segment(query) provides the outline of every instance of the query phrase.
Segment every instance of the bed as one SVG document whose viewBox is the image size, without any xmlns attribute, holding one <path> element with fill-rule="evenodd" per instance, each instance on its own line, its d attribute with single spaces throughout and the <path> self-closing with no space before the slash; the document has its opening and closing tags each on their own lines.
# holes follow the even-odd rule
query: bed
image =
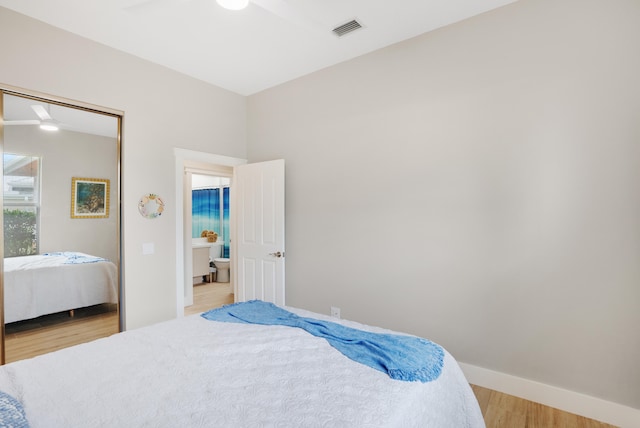
<svg viewBox="0 0 640 428">
<path fill-rule="evenodd" d="M 453 357 L 442 348 L 439 375 L 425 382 L 392 379 L 388 374 L 346 356 L 326 339 L 288 325 L 226 322 L 193 315 L 114 335 L 103 339 L 0 367 L 0 390 L 11 402 L 5 406 L 5 412 L 23 412 L 31 427 L 200 427 L 403 427 L 485 427 L 475 396 Z M 412 337 L 353 322 L 335 319 L 299 309 L 277 306 L 277 310 L 283 310 L 314 325 L 333 325 L 367 334 L 401 336 L 410 340 Z M 225 306 L 218 311 L 245 305 L 252 301 Z"/>
<path fill-rule="evenodd" d="M 106 259 L 79 252 L 56 252 L 39 255 L 4 258 L 4 274 L 5 324 L 38 317 L 44 315 L 86 307 L 104 303 L 118 303 L 118 275 L 116 265 Z"/>
</svg>

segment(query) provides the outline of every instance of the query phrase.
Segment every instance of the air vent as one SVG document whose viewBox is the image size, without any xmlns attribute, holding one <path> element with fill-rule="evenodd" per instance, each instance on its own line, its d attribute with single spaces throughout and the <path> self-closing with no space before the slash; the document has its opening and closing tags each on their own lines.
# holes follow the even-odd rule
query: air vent
<svg viewBox="0 0 640 428">
<path fill-rule="evenodd" d="M 361 24 L 355 20 L 352 20 L 348 22 L 337 27 L 332 30 L 338 37 L 341 37 L 345 35 L 358 29 L 362 28 Z"/>
</svg>

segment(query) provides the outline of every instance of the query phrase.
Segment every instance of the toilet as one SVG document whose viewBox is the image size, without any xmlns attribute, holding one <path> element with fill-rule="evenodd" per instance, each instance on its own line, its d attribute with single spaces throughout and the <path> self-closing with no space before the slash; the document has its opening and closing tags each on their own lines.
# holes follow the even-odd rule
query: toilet
<svg viewBox="0 0 640 428">
<path fill-rule="evenodd" d="M 229 282 L 230 258 L 214 258 L 213 261 L 217 271 L 217 275 L 216 282 Z"/>
</svg>

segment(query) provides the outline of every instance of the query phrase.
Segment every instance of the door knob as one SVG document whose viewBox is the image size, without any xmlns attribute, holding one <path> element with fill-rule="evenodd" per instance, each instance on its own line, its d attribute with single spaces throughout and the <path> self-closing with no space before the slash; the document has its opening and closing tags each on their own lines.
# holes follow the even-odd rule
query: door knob
<svg viewBox="0 0 640 428">
<path fill-rule="evenodd" d="M 284 253 L 279 251 L 277 252 L 268 254 L 277 258 L 279 258 L 284 257 Z"/>
</svg>

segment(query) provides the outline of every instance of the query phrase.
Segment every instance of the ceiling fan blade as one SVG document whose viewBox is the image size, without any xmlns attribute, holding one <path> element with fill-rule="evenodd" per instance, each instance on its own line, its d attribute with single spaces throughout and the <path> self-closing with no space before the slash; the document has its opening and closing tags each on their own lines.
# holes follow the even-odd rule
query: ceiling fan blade
<svg viewBox="0 0 640 428">
<path fill-rule="evenodd" d="M 53 119 L 50 115 L 48 111 L 41 105 L 32 105 L 31 107 L 41 120 L 51 120 Z"/>
<path fill-rule="evenodd" d="M 4 121 L 4 125 L 10 126 L 15 125 L 39 125 L 41 121 L 37 120 L 11 120 L 7 121 Z"/>
<path fill-rule="evenodd" d="M 250 0 L 250 2 L 271 13 L 290 22 L 306 27 L 328 32 L 332 30 L 319 22 L 300 12 L 295 8 L 290 5 L 286 0 Z"/>
</svg>

